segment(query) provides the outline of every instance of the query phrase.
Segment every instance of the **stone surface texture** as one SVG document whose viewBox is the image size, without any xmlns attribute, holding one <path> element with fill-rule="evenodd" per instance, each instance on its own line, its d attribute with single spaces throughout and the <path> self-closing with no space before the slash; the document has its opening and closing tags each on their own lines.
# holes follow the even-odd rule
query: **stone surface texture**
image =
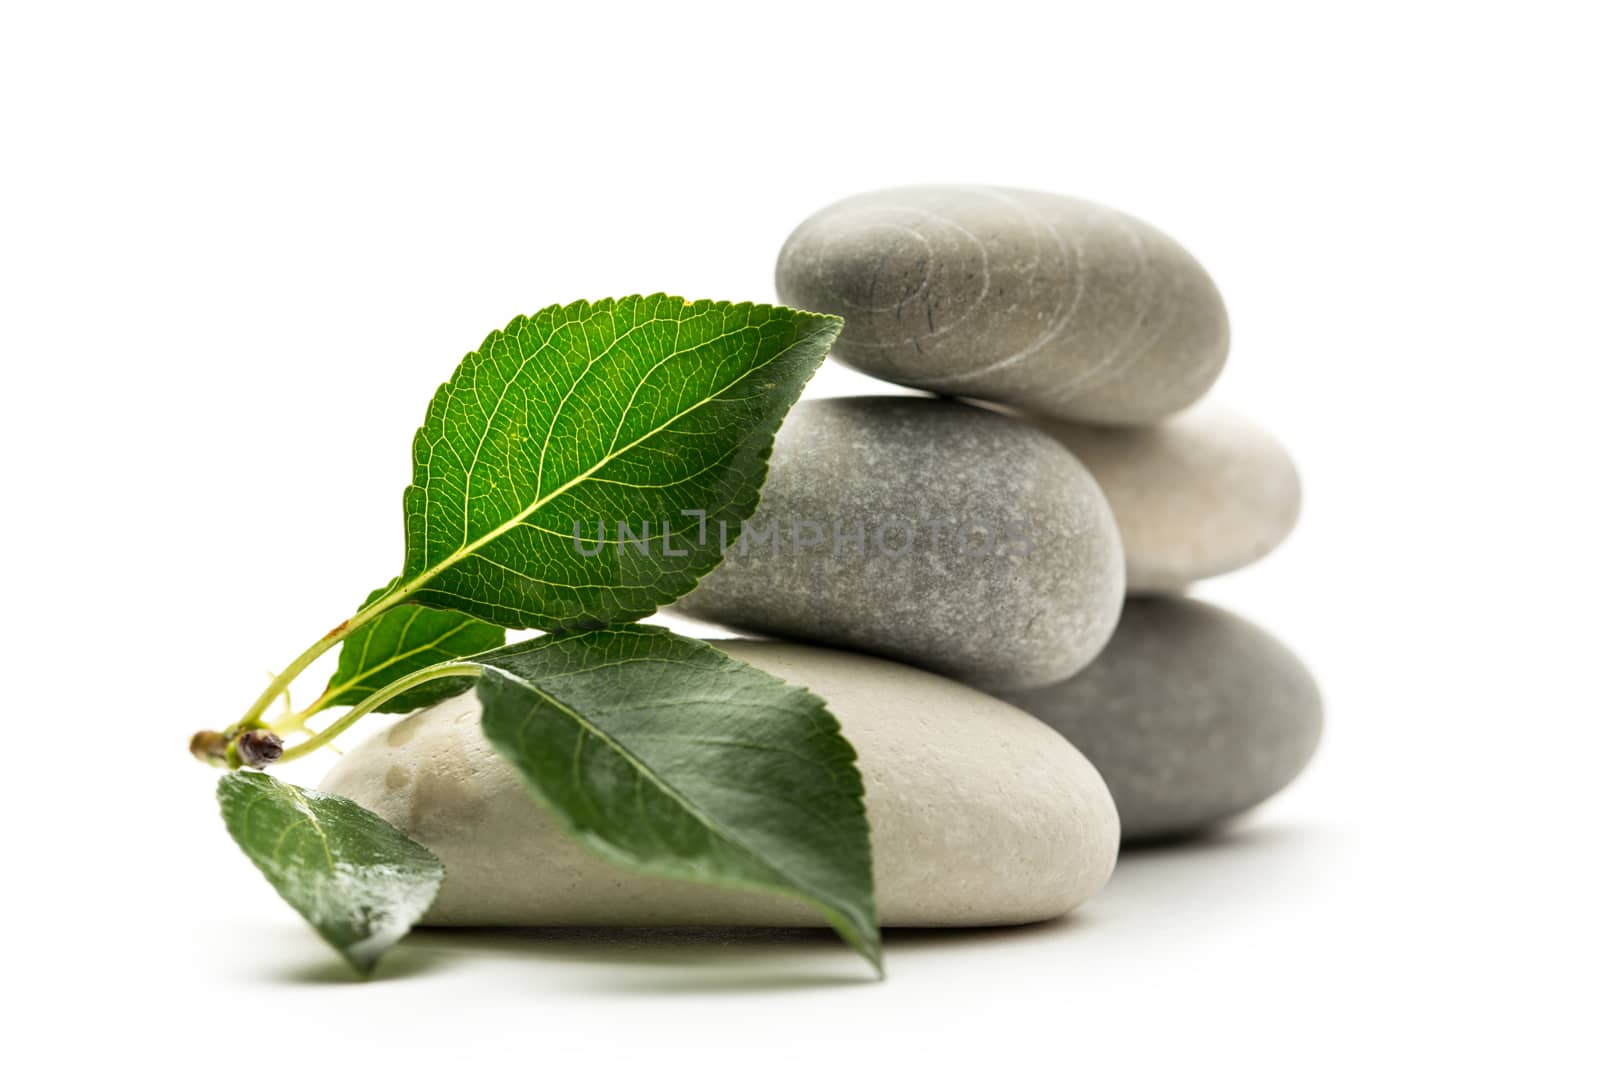
<svg viewBox="0 0 1600 1067">
<path fill-rule="evenodd" d="M 726 652 L 824 696 L 858 754 L 872 829 L 876 894 L 882 924 L 906 926 L 973 926 L 1015 924 L 1054 918 L 1075 908 L 1105 885 L 1115 863 L 1119 836 L 1116 812 L 1101 776 L 1071 744 L 1041 722 L 1010 705 L 946 679 L 896 663 L 813 647 L 766 642 L 716 642 Z M 482 737 L 477 699 L 470 692 L 396 722 L 343 757 L 320 787 L 364 805 L 434 851 L 446 864 L 448 878 L 426 922 L 439 925 L 826 925 L 814 911 L 779 896 L 633 874 L 600 858 L 566 836 Z"/>
<path fill-rule="evenodd" d="M 1092 666 L 1067 683 L 1030 691 L 1001 694 L 1068 737 L 1099 769 L 1115 797 L 1126 841 L 1158 840 L 1200 832 L 1255 806 L 1288 785 L 1308 763 L 1320 739 L 1323 717 L 1319 692 L 1309 672 L 1289 650 L 1259 627 L 1218 608 L 1190 599 L 1138 598 L 1128 601 L 1113 640 Z"/>
<path fill-rule="evenodd" d="M 1064 679 L 1086 665 L 1110 637 L 1122 602 L 1126 569 L 1111 512 L 1099 488 L 1077 460 L 1048 434 L 1007 416 L 954 401 L 915 397 L 864 397 L 807 401 L 796 406 L 779 433 L 759 507 L 723 563 L 670 610 L 747 632 L 812 642 L 902 660 L 975 685 L 1032 687 Z M 864 533 L 859 549 L 848 536 L 857 528 Z"/>
<path fill-rule="evenodd" d="M 1106 495 L 1116 519 L 1128 567 L 1128 593 L 1176 592 L 1190 583 L 1236 570 L 1264 557 L 1285 540 L 1295 526 L 1301 507 L 1301 482 L 1291 457 L 1275 438 L 1256 424 L 1225 409 L 1205 404 L 1150 426 L 1111 428 L 1038 419 L 1032 421 L 1055 436 L 1088 468 Z"/>
<path fill-rule="evenodd" d="M 780 252 L 776 288 L 784 304 L 842 315 L 847 323 L 832 352 L 840 361 L 881 379 L 934 392 L 993 400 L 1054 417 L 1114 424 L 1141 424 L 1178 411 L 1203 395 L 1221 371 L 1230 344 L 1227 315 L 1217 288 L 1200 264 L 1174 240 L 1137 219 L 1098 204 L 1047 193 L 976 186 L 925 186 L 883 190 L 844 199 L 816 213 L 796 229 Z"/>
</svg>

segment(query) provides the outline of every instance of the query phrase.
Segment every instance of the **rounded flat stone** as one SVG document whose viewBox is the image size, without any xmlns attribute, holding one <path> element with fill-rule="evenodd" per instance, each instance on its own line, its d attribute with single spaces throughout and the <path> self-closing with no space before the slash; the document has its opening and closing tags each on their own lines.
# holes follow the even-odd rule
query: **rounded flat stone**
<svg viewBox="0 0 1600 1067">
<path fill-rule="evenodd" d="M 1125 567 L 1111 513 L 1099 488 L 1077 460 L 1046 433 L 998 413 L 943 399 L 881 396 L 807 401 L 795 406 L 778 435 L 759 507 L 722 564 L 670 610 L 747 632 L 812 642 L 902 660 L 972 684 L 1013 687 L 1041 685 L 1068 677 L 1090 661 L 1109 637 L 1122 603 Z"/>
<path fill-rule="evenodd" d="M 1038 419 L 1032 420 L 1067 446 L 1097 480 L 1109 502 L 1119 530 L 1128 567 L 1128 593 L 1174 592 L 1195 581 L 1233 571 L 1262 558 L 1284 541 L 1295 526 L 1301 505 L 1301 483 L 1292 459 L 1279 442 L 1256 424 L 1223 408 L 1202 406 L 1149 426 L 1110 428 Z"/>
<path fill-rule="evenodd" d="M 1111 208 L 1050 193 L 975 186 L 927 186 L 881 190 L 841 200 L 810 217 L 791 234 L 779 256 L 775 282 L 781 301 L 797 307 L 842 315 L 847 322 L 831 354 L 867 374 L 910 387 L 996 401 L 1054 417 L 1115 424 L 1144 423 L 1183 409 L 1204 394 L 1219 374 L 1227 356 L 1230 329 L 1221 297 L 1206 271 L 1180 245 L 1153 227 Z"/>
<path fill-rule="evenodd" d="M 1190 599 L 1138 598 L 1128 601 L 1115 635 L 1101 656 L 1077 677 L 1060 685 L 1001 695 L 1032 713 L 1070 739 L 1099 768 L 1116 800 L 1125 841 L 1175 837 L 1201 831 L 1255 806 L 1288 785 L 1308 763 L 1320 739 L 1323 717 L 1319 692 L 1309 672 L 1289 650 L 1259 627 L 1218 608 Z"/>
<path fill-rule="evenodd" d="M 825 697 L 858 755 L 872 835 L 874 878 L 881 923 L 900 926 L 974 926 L 1024 923 L 1062 916 L 1103 887 L 1116 861 L 1119 834 L 1116 812 L 1101 776 L 1073 746 L 1038 720 L 995 698 L 908 666 L 825 649 L 766 642 L 715 642 L 728 653 Z M 446 864 L 447 880 L 425 922 L 441 925 L 724 925 L 821 926 L 824 920 L 804 905 L 773 895 L 635 874 L 598 857 L 563 833 L 481 735 L 477 697 L 469 693 L 401 719 L 342 758 L 320 787 L 358 802 L 434 851 Z"/>
</svg>

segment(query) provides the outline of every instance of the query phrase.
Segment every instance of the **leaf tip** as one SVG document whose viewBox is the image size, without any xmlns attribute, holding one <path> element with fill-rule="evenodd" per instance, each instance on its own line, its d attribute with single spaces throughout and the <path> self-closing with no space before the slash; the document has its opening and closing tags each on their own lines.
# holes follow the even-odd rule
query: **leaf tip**
<svg viewBox="0 0 1600 1067">
<path fill-rule="evenodd" d="M 358 979 L 363 982 L 371 979 L 374 970 L 378 961 L 381 957 L 381 953 L 368 956 L 360 956 L 341 951 L 340 955 L 355 973 Z"/>
</svg>

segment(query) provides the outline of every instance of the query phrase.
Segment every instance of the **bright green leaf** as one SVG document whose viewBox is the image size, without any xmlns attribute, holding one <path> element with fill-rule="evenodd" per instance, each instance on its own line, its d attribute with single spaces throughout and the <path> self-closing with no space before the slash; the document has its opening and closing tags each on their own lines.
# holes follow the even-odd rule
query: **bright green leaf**
<svg viewBox="0 0 1600 1067">
<path fill-rule="evenodd" d="M 413 444 L 413 483 L 405 493 L 407 559 L 402 577 L 417 603 L 464 612 L 506 627 L 559 631 L 638 619 L 684 594 L 716 564 L 756 505 L 776 429 L 843 326 L 840 319 L 774 306 L 701 302 L 655 294 L 548 308 L 490 335 L 437 392 Z"/>
<path fill-rule="evenodd" d="M 484 733 L 497 750 L 517 768 L 529 789 L 577 839 L 619 864 L 644 872 L 723 886 L 770 891 L 797 897 L 817 910 L 881 971 L 881 949 L 873 893 L 869 835 L 855 753 L 819 697 L 729 657 L 706 644 L 651 626 L 620 626 L 613 629 L 542 638 L 476 657 L 486 668 L 478 687 Z"/>
<path fill-rule="evenodd" d="M 270 776 L 247 771 L 227 775 L 219 781 L 218 797 L 227 831 L 287 903 L 295 909 L 358 971 L 367 975 L 381 955 L 394 945 L 430 907 L 446 874 L 439 859 L 385 821 L 348 799 L 292 786 Z"/>
<path fill-rule="evenodd" d="M 341 648 L 337 670 L 328 684 L 327 706 L 354 705 L 390 683 L 431 664 L 463 659 L 505 644 L 505 629 L 453 611 L 403 604 L 384 613 L 378 619 L 345 638 Z M 375 710 L 386 712 L 401 712 L 429 706 L 472 687 L 469 679 L 440 679 L 404 692 Z M 388 592 L 395 583 L 373 592 L 361 606 L 365 607 Z"/>
</svg>

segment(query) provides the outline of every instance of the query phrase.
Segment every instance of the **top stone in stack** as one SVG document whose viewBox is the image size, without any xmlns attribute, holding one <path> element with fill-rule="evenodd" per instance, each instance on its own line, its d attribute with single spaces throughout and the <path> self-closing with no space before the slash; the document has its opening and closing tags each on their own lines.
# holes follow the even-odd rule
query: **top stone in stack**
<svg viewBox="0 0 1600 1067">
<path fill-rule="evenodd" d="M 992 401 L 1053 418 L 1114 425 L 1149 423 L 1189 406 L 1206 392 L 1223 368 L 1229 345 L 1228 317 L 1217 289 L 1200 264 L 1172 239 L 1137 219 L 1100 205 L 1048 193 L 973 186 L 929 186 L 883 190 L 841 200 L 810 217 L 789 237 L 777 263 L 776 288 L 784 304 L 842 315 L 847 324 L 832 353 L 844 363 L 880 379 L 933 392 Z"/>
<path fill-rule="evenodd" d="M 1216 380 L 1228 355 L 1229 323 L 1219 292 L 1201 265 L 1172 238 L 1136 219 L 1102 205 L 1043 192 L 972 186 L 921 186 L 866 193 L 837 202 L 810 217 L 793 232 L 779 256 L 775 282 L 782 301 L 796 306 L 843 315 L 847 323 L 832 355 L 866 373 L 904 386 L 993 402 L 1067 446 L 1103 489 L 1122 539 L 1129 595 L 1178 592 L 1195 582 L 1237 569 L 1270 553 L 1292 531 L 1300 510 L 1300 479 L 1288 454 L 1266 430 L 1225 409 L 1195 404 Z"/>
</svg>

